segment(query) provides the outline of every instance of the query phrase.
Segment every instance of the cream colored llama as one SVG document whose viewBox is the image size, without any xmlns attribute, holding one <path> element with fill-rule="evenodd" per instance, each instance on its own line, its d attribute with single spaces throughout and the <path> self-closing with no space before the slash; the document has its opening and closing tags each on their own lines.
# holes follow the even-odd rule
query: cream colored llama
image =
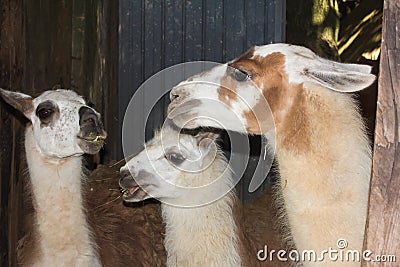
<svg viewBox="0 0 400 267">
<path fill-rule="evenodd" d="M 207 133 L 199 133 L 195 136 L 188 134 L 181 134 L 170 127 L 166 127 L 146 144 L 146 149 L 130 160 L 121 170 L 120 186 L 125 189 L 124 200 L 128 202 L 137 202 L 154 196 L 162 201 L 162 212 L 164 223 L 166 227 L 165 240 L 165 246 L 167 253 L 167 266 L 233 266 L 258 266 L 256 254 L 249 256 L 247 252 L 251 245 L 248 240 L 240 231 L 240 223 L 234 211 L 238 209 L 236 195 L 232 189 L 234 185 L 231 172 L 225 158 L 214 145 L 215 134 Z M 205 186 L 204 190 L 198 189 Z"/>
<path fill-rule="evenodd" d="M 97 153 L 103 145 L 106 134 L 101 123 L 99 113 L 87 106 L 83 98 L 72 91 L 64 90 L 46 91 L 36 98 L 20 93 L 0 89 L 0 94 L 4 100 L 24 114 L 30 121 L 26 128 L 25 135 L 25 147 L 33 198 L 33 204 L 35 211 L 35 239 L 33 248 L 26 248 L 28 255 L 22 255 L 21 264 L 25 266 L 69 266 L 101 266 L 91 235 L 86 218 L 82 201 L 81 184 L 84 177 L 82 170 L 82 154 L 86 153 L 93 154 Z"/>
<path fill-rule="evenodd" d="M 181 83 L 171 91 L 170 116 L 179 127 L 194 128 L 202 126 L 219 128 L 222 123 L 226 129 L 253 134 L 263 134 L 277 147 L 275 151 L 281 177 L 280 188 L 293 241 L 300 253 L 305 250 L 314 250 L 320 259 L 325 250 L 330 248 L 340 250 L 337 245 L 338 239 L 346 239 L 347 247 L 342 251 L 355 250 L 362 250 L 367 207 L 371 165 L 371 152 L 364 125 L 356 104 L 349 92 L 361 90 L 369 85 L 376 79 L 370 72 L 370 66 L 339 63 L 320 58 L 307 48 L 285 44 L 273 44 L 253 48 L 238 58 L 232 61 L 195 76 Z M 332 260 L 325 253 L 323 261 L 317 259 L 303 262 L 304 266 L 360 266 L 360 261 Z M 276 140 L 271 139 L 271 133 L 275 130 Z"/>
</svg>

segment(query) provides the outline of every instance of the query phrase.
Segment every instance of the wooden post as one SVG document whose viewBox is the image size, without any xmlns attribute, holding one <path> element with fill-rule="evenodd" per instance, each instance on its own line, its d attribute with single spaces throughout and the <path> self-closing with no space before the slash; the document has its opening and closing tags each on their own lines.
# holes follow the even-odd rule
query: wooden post
<svg viewBox="0 0 400 267">
<path fill-rule="evenodd" d="M 370 194 L 369 213 L 366 230 L 366 236 L 364 249 L 372 252 L 371 259 L 378 255 L 395 255 L 397 259 L 396 263 L 370 262 L 364 261 L 362 266 L 399 266 L 400 262 L 400 157 L 399 136 L 400 102 L 400 30 L 397 23 L 400 19 L 400 0 L 384 0 L 383 30 L 382 47 L 381 55 L 377 110 L 372 178 Z"/>
</svg>

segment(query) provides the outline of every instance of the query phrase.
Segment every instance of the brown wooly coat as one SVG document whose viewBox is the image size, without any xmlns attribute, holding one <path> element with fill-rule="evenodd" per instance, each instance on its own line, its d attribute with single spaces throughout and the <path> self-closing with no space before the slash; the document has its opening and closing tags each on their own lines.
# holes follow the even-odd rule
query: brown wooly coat
<svg viewBox="0 0 400 267">
<path fill-rule="evenodd" d="M 161 266 L 165 266 L 166 258 L 166 254 L 163 243 L 164 227 L 162 222 L 160 205 L 155 201 L 140 203 L 132 207 L 125 206 L 122 200 L 118 182 L 120 166 L 109 167 L 104 165 L 101 165 L 89 175 L 86 189 L 88 216 L 89 222 L 93 230 L 93 234 L 103 266 L 141 266 L 146 267 Z"/>
</svg>

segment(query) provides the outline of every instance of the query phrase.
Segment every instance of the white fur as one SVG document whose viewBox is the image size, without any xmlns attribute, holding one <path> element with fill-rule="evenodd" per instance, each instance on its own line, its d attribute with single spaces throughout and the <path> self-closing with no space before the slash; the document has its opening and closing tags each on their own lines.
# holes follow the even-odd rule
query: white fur
<svg viewBox="0 0 400 267">
<path fill-rule="evenodd" d="M 167 266 L 208 266 L 212 267 L 227 266 L 241 266 L 241 261 L 239 253 L 238 237 L 236 225 L 232 214 L 233 198 L 232 194 L 230 192 L 220 199 L 204 206 L 192 208 L 172 206 L 167 204 L 162 204 L 162 209 L 163 219 L 166 226 L 165 245 L 168 257 L 167 260 Z M 207 177 L 219 177 L 227 166 L 221 158 L 216 160 L 212 164 L 207 170 L 197 175 L 203 180 Z M 232 187 L 229 180 L 227 184 L 221 183 L 213 188 L 218 192 L 224 192 Z M 195 197 L 208 197 L 203 195 L 199 196 L 187 195 L 188 198 Z M 230 179 L 231 173 L 220 179 Z M 180 179 L 185 179 L 183 172 Z"/>
<path fill-rule="evenodd" d="M 130 160 L 120 171 L 130 170 L 137 183 L 150 195 L 162 201 L 162 213 L 164 222 L 166 226 L 165 241 L 165 246 L 167 253 L 167 266 L 216 266 L 241 266 L 238 231 L 233 213 L 234 195 L 231 190 L 234 186 L 232 178 L 232 173 L 223 155 L 219 153 L 213 154 L 208 145 L 203 148 L 198 147 L 195 137 L 185 134 L 178 136 L 178 132 L 167 128 L 146 144 L 146 149 Z M 171 164 L 166 160 L 164 154 L 172 150 L 184 155 L 187 160 L 178 167 Z M 139 177 L 144 170 L 147 174 L 145 178 Z M 190 206 L 194 203 L 205 203 L 199 206 Z M 215 157 L 209 162 L 210 153 Z M 174 205 L 167 204 L 163 201 L 175 203 Z M 199 171 L 195 172 L 194 165 Z M 206 200 L 217 199 L 211 202 Z M 157 186 L 145 186 L 149 184 Z"/>
<path fill-rule="evenodd" d="M 39 261 L 33 263 L 33 266 L 49 267 L 58 266 L 101 266 L 92 242 L 82 203 L 81 188 L 81 184 L 84 177 L 82 173 L 82 158 L 79 156 L 66 159 L 49 158 L 41 154 L 37 147 L 31 127 L 26 129 L 25 140 L 26 154 L 33 193 L 33 199 L 34 203 L 36 224 L 40 249 L 40 254 Z"/>
<path fill-rule="evenodd" d="M 76 137 L 80 129 L 79 124 L 79 108 L 86 104 L 83 98 L 73 91 L 60 89 L 53 91 L 46 91 L 38 97 L 33 100 L 34 111 L 39 104 L 47 100 L 55 101 L 62 115 L 51 127 L 40 127 L 40 122 L 35 113 L 30 114 L 30 119 L 32 123 L 34 130 L 33 132 L 36 144 L 41 154 L 51 157 L 56 157 L 61 158 L 73 155 L 80 155 L 84 153 L 78 145 L 76 141 Z"/>
</svg>

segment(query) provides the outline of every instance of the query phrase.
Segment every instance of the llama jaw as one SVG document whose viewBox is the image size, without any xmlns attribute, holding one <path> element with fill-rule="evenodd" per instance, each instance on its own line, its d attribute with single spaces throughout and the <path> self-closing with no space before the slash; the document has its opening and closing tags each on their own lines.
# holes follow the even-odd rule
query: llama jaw
<svg viewBox="0 0 400 267">
<path fill-rule="evenodd" d="M 86 106 L 84 106 L 79 109 L 79 124 L 80 128 L 79 132 L 77 136 L 78 140 L 78 144 L 82 150 L 86 153 L 90 154 L 94 154 L 98 153 L 101 148 L 103 147 L 107 134 L 102 124 L 100 114 L 93 109 Z"/>
</svg>

